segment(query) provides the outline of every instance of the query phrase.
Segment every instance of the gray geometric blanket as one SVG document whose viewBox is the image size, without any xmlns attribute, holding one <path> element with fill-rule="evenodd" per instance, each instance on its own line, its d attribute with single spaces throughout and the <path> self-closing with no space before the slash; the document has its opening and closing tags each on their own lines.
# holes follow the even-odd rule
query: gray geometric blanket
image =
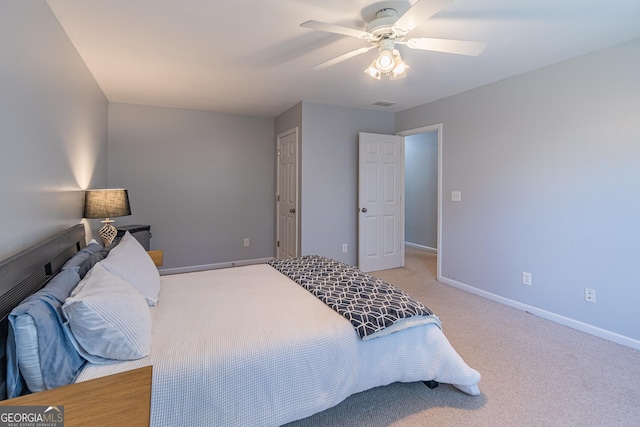
<svg viewBox="0 0 640 427">
<path fill-rule="evenodd" d="M 421 324 L 434 323 L 441 327 L 440 319 L 429 309 L 403 291 L 375 277 L 365 273 L 356 268 L 332 259 L 315 255 L 309 255 L 296 258 L 270 261 L 267 263 L 306 289 L 335 311 L 350 321 L 361 339 L 365 340 L 370 339 Z"/>
</svg>

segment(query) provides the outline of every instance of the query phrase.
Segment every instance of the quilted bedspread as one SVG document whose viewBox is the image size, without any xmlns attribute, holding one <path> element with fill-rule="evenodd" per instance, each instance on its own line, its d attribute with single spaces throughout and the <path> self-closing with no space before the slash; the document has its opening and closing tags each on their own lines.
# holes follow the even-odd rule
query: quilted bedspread
<svg viewBox="0 0 640 427">
<path fill-rule="evenodd" d="M 149 365 L 153 366 L 153 389 L 151 397 L 151 427 L 198 426 L 276 427 L 311 415 L 336 405 L 352 394 L 394 382 L 433 381 L 451 384 L 468 394 L 479 395 L 480 374 L 468 366 L 456 352 L 435 323 L 409 328 L 377 339 L 361 340 L 349 322 L 302 287 L 272 267 L 263 263 L 239 267 L 161 276 L 161 290 L 158 305 L 149 308 L 152 316 L 152 342 L 150 355 L 141 359 L 102 365 L 86 364 L 77 381 L 84 381 Z"/>
<path fill-rule="evenodd" d="M 350 321 L 361 339 L 366 340 L 421 324 L 434 323 L 441 327 L 440 319 L 429 309 L 403 291 L 394 286 L 344 263 L 323 256 L 310 255 L 301 257 L 279 260 L 272 260 L 267 263 L 307 290 L 331 308 Z"/>
</svg>

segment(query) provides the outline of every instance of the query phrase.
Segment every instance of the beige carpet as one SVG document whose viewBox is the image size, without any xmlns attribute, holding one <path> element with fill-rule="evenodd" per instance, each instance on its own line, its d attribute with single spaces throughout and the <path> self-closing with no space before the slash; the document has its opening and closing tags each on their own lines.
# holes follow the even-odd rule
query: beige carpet
<svg viewBox="0 0 640 427">
<path fill-rule="evenodd" d="M 403 289 L 435 311 L 443 321 L 444 333 L 465 361 L 483 375 L 480 384 L 482 396 L 467 396 L 447 384 L 431 390 L 421 383 L 396 383 L 351 396 L 336 407 L 288 425 L 292 427 L 315 426 L 479 426 L 640 426 L 640 352 L 554 323 L 459 290 L 435 281 L 436 259 L 434 254 L 408 248 L 405 268 L 375 272 L 374 275 Z"/>
</svg>

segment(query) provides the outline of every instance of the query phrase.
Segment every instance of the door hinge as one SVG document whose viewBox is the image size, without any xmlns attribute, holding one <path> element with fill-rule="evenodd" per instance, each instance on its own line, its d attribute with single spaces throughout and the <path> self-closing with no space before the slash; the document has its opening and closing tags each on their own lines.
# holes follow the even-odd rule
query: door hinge
<svg viewBox="0 0 640 427">
<path fill-rule="evenodd" d="M 280 202 L 280 196 L 278 193 L 277 198 L 277 202 Z"/>
<path fill-rule="evenodd" d="M 280 245 L 280 243 L 278 240 L 277 242 L 277 246 L 279 249 Z"/>
</svg>

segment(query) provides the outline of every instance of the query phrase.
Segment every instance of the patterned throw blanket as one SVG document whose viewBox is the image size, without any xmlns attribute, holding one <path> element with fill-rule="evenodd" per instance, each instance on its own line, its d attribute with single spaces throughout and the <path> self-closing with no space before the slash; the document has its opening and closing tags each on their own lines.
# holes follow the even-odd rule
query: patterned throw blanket
<svg viewBox="0 0 640 427">
<path fill-rule="evenodd" d="M 366 340 L 389 334 L 393 332 L 426 323 L 434 323 L 441 327 L 440 319 L 433 312 L 401 290 L 375 277 L 365 273 L 356 268 L 326 257 L 312 255 L 295 258 L 269 261 L 269 264 L 306 289 L 335 311 L 350 321 L 361 339 Z"/>
</svg>

